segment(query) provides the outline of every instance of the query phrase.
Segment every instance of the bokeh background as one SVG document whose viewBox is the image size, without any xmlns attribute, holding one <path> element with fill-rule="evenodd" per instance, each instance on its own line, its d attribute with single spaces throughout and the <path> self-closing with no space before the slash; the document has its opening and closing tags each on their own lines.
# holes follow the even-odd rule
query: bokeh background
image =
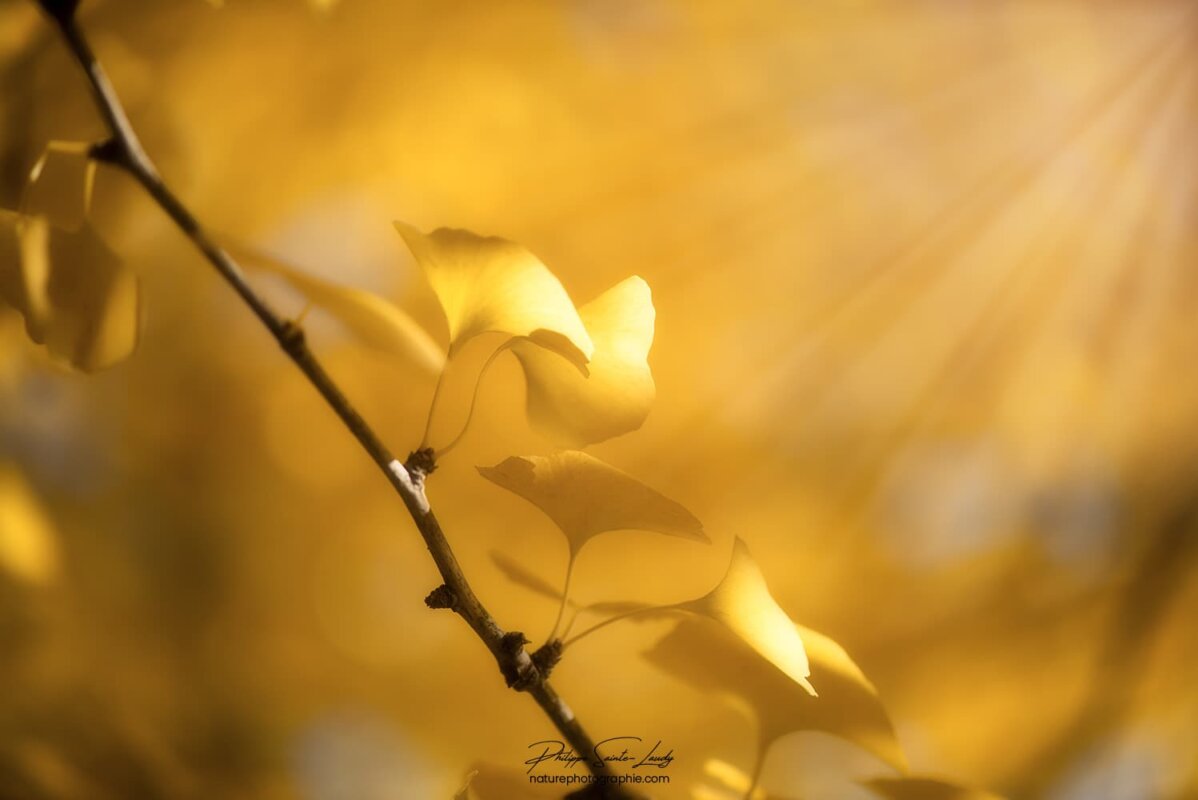
<svg viewBox="0 0 1198 800">
<path fill-rule="evenodd" d="M 207 223 L 324 276 L 387 294 L 445 341 L 436 302 L 389 223 L 465 227 L 522 241 L 558 274 L 579 304 L 633 272 L 651 283 L 659 316 L 652 358 L 659 400 L 643 429 L 592 450 L 680 501 L 704 520 L 714 545 L 619 533 L 588 546 L 575 579 L 578 598 L 666 601 L 700 594 L 720 576 L 735 534 L 749 541 L 779 601 L 796 620 L 839 639 L 876 683 L 916 769 L 1023 798 L 1136 800 L 1198 797 L 1198 624 L 1198 274 L 1195 267 L 1195 3 L 1178 0 L 862 0 L 858 2 L 444 2 L 229 0 L 220 8 L 198 1 L 85 0 L 81 18 L 162 171 Z M 141 272 L 144 288 L 142 345 L 128 362 L 92 377 L 65 371 L 24 339 L 17 314 L 0 312 L 0 798 L 448 798 L 476 760 L 517 768 L 548 726 L 531 701 L 504 689 L 489 656 L 460 621 L 422 606 L 436 574 L 400 503 L 296 371 L 162 216 L 123 177 L 101 169 L 92 214 L 100 233 Z M 560 580 L 566 548 L 546 518 L 477 476 L 473 466 L 550 448 L 527 429 L 518 367 L 501 361 L 488 377 L 472 431 L 435 476 L 431 496 L 472 582 L 503 624 L 543 638 L 555 607 L 506 581 L 488 556 L 498 549 L 549 580 Z M 656 671 L 639 657 L 665 625 L 616 626 L 578 645 L 554 680 L 592 731 L 662 737 L 679 755 L 666 797 L 685 797 L 705 756 L 748 767 L 754 753 L 752 721 Z M 12 207 L 46 139 L 93 139 L 103 132 L 65 52 L 28 0 L 0 0 L 0 204 Z M 418 441 L 434 380 L 411 364 L 371 354 L 313 311 L 315 347 L 396 452 Z M 855 781 L 887 770 L 849 745 L 815 734 L 793 734 L 773 749 L 762 782 L 781 797 L 864 798 Z M 434 429 L 447 438 L 463 412 L 483 347 L 466 352 Z M 284 311 L 298 313 L 302 300 L 259 278 Z"/>
</svg>

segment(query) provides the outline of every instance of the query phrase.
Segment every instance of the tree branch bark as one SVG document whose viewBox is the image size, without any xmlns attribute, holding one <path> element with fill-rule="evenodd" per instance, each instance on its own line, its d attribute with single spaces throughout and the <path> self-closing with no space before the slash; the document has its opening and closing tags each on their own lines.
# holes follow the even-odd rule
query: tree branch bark
<svg viewBox="0 0 1198 800">
<path fill-rule="evenodd" d="M 250 284 L 234 259 L 219 245 L 165 183 L 145 151 L 115 91 L 74 16 L 76 2 L 43 0 L 40 4 L 59 29 L 75 61 L 86 76 L 96 105 L 112 137 L 93 148 L 92 157 L 123 169 L 138 182 L 253 312 L 376 464 L 402 500 L 425 543 L 444 582 L 427 600 L 431 608 L 450 608 L 464 620 L 492 653 L 509 687 L 530 694 L 576 753 L 584 757 L 589 772 L 600 780 L 584 793 L 588 797 L 621 799 L 636 797 L 619 787 L 606 763 L 594 761 L 594 743 L 571 711 L 530 658 L 522 632 L 502 630 L 472 590 L 430 506 L 424 489 L 426 477 L 436 468 L 431 449 L 417 450 L 404 463 L 395 458 L 337 385 L 307 345 L 302 327 L 278 314 Z"/>
</svg>

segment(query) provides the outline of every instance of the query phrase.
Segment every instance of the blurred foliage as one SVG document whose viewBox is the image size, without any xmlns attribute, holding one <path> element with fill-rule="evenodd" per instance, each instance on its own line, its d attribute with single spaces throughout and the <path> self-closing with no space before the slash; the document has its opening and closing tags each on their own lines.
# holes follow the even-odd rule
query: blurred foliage
<svg viewBox="0 0 1198 800">
<path fill-rule="evenodd" d="M 1197 627 L 1198 453 L 1194 256 L 1194 4 L 1180 0 L 796 3 L 388 3 L 381 0 L 176 2 L 85 0 L 80 16 L 165 177 L 217 231 L 311 277 L 309 284 L 268 269 L 253 278 L 288 314 L 304 314 L 314 345 L 365 415 L 399 452 L 418 444 L 437 376 L 392 353 L 362 346 L 314 286 L 376 292 L 454 353 L 429 439 L 439 445 L 460 431 L 494 334 L 459 339 L 441 318 L 442 289 L 426 280 L 390 224 L 399 218 L 424 231 L 447 223 L 519 241 L 555 273 L 578 309 L 634 274 L 653 288 L 655 405 L 639 431 L 592 450 L 696 513 L 715 546 L 619 532 L 591 540 L 573 578 L 573 598 L 663 605 L 706 594 L 719 580 L 735 536 L 748 539 L 778 607 L 841 643 L 882 700 L 917 777 L 891 780 L 884 761 L 818 732 L 779 733 L 760 776 L 761 796 L 854 799 L 960 785 L 986 787 L 1013 798 L 1190 798 L 1198 791 Z M 112 169 L 84 170 L 86 224 L 73 234 L 74 211 L 42 203 L 46 237 L 86 235 L 107 266 L 122 321 L 96 367 L 133 355 L 90 377 L 66 371 L 93 311 L 72 301 L 77 276 L 4 279 L 0 350 L 0 798 L 451 798 L 471 768 L 501 788 L 548 726 L 531 702 L 503 689 L 490 657 L 463 625 L 421 605 L 437 577 L 401 506 L 309 386 L 137 188 Z M 558 666 L 554 679 L 592 733 L 660 738 L 678 754 L 661 797 L 728 797 L 747 790 L 757 747 L 751 717 L 640 657 L 679 635 L 676 620 L 650 617 L 581 642 Z M 487 556 L 498 549 L 534 576 L 560 576 L 568 551 L 536 508 L 480 479 L 473 467 L 549 449 L 520 402 L 535 382 L 526 359 L 496 359 L 482 384 L 470 431 L 436 473 L 430 495 L 471 580 L 504 625 L 544 638 L 560 601 L 515 587 Z M 94 142 L 104 133 L 69 58 L 28 0 L 0 0 L 0 208 L 17 209 L 49 142 Z M 37 314 L 51 352 L 27 344 L 20 311 Z M 0 258 L 22 238 L 0 224 Z"/>
</svg>

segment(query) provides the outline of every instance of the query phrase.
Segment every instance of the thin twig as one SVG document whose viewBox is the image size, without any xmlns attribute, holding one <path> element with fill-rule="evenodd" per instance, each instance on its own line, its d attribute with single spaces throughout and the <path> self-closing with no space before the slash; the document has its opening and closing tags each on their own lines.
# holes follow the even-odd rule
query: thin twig
<svg viewBox="0 0 1198 800">
<path fill-rule="evenodd" d="M 402 500 L 428 548 L 444 583 L 433 605 L 450 608 L 463 618 L 494 656 L 510 688 L 529 693 L 596 777 L 611 778 L 607 764 L 594 760 L 594 744 L 566 704 L 536 668 L 524 646 L 526 641 L 521 633 L 504 631 L 474 594 L 428 502 L 424 488 L 425 478 L 436 468 L 432 450 L 416 450 L 404 464 L 395 458 L 357 411 L 310 350 L 301 326 L 277 314 L 247 281 L 241 268 L 204 228 L 164 182 L 143 147 L 99 61 L 74 17 L 74 2 L 42 2 L 43 7 L 58 26 L 71 53 L 87 77 L 95 103 L 112 137 L 92 150 L 94 157 L 123 169 L 136 180 L 234 290 L 313 385 L 383 473 Z M 604 781 L 591 797 L 626 798 L 631 796 L 612 781 Z"/>
</svg>

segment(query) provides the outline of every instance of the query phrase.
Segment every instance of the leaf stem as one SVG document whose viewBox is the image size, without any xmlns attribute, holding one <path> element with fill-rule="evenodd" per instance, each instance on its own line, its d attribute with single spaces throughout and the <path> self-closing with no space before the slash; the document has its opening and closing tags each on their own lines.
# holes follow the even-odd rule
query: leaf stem
<svg viewBox="0 0 1198 800">
<path fill-rule="evenodd" d="M 635 616 L 651 612 L 686 611 L 686 603 L 677 603 L 658 606 L 647 606 L 618 614 L 608 618 L 587 628 L 563 642 L 563 650 L 569 647 L 581 639 L 616 622 Z"/>
<path fill-rule="evenodd" d="M 509 350 L 515 339 L 510 339 L 498 347 L 488 358 L 479 371 L 474 388 L 468 413 L 462 428 L 452 440 L 442 448 L 436 450 L 436 456 L 439 458 L 449 453 L 460 441 L 468 430 L 474 415 L 479 397 L 483 379 L 491 366 L 501 354 Z M 438 378 L 437 388 L 434 395 L 434 400 L 441 387 L 441 382 Z M 426 441 L 430 431 L 426 425 L 425 437 Z M 429 425 L 431 425 L 432 411 L 430 407 Z"/>
<path fill-rule="evenodd" d="M 422 449 L 427 447 L 434 415 L 442 390 L 443 384 L 451 362 L 448 356 L 442 366 L 437 379 L 430 402 L 426 419 L 426 422 L 419 447 Z"/>
<path fill-rule="evenodd" d="M 387 478 L 403 502 L 425 542 L 453 601 L 451 608 L 462 617 L 491 652 L 510 687 L 529 693 L 571 746 L 579 753 L 594 753 L 594 744 L 566 703 L 537 671 L 524 647 L 523 634 L 503 631 L 474 593 L 429 504 L 423 483 L 436 464 L 430 450 L 418 450 L 403 464 L 395 458 L 354 407 L 309 348 L 302 327 L 278 314 L 246 279 L 242 269 L 169 188 L 144 150 L 116 93 L 68 4 L 61 9 L 43 6 L 60 31 L 71 54 L 86 77 L 97 108 L 112 137 L 92 150 L 93 157 L 117 166 L 133 177 L 236 293 L 306 377 Z M 599 782 L 600 796 L 611 798 L 633 797 L 612 781 Z M 586 766 L 597 778 L 613 775 L 605 763 L 587 759 Z"/>
<path fill-rule="evenodd" d="M 749 784 L 743 800 L 753 800 L 754 794 L 758 787 L 765 763 L 768 747 L 761 747 L 759 744 L 755 760 L 749 780 Z"/>
<path fill-rule="evenodd" d="M 575 550 L 571 549 L 568 560 L 561 600 L 555 621 L 547 640 L 551 641 L 556 637 L 569 601 L 569 595 L 576 557 Z"/>
</svg>

